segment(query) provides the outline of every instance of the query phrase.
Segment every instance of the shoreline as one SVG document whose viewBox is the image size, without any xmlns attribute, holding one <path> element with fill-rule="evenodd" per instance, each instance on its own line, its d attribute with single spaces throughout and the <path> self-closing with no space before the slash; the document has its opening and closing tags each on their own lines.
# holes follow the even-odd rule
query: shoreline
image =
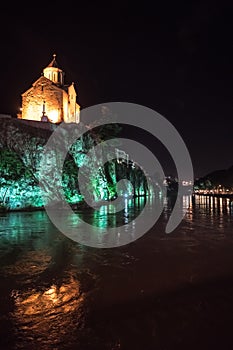
<svg viewBox="0 0 233 350">
<path fill-rule="evenodd" d="M 45 211 L 45 206 L 38 207 L 34 207 L 30 206 L 31 207 L 20 208 L 10 209 L 2 207 L 0 207 L 0 213 L 4 213 L 23 212 L 28 212 L 41 211 Z M 85 201 L 84 199 L 83 201 L 77 202 L 79 203 L 71 204 L 67 203 L 70 207 L 72 210 L 87 209 L 94 209 L 94 205 L 93 203 L 93 207 L 88 205 Z M 113 202 L 109 200 L 109 201 L 98 202 L 97 200 L 96 205 L 96 206 L 100 205 L 101 202 L 103 206 L 111 203 Z M 143 197 L 148 198 L 149 196 L 150 195 L 143 196 L 145 195 L 140 195 L 138 196 L 133 197 L 133 196 L 127 198 L 136 200 L 139 198 Z M 67 208 L 57 208 L 56 206 L 56 210 L 64 210 Z"/>
</svg>

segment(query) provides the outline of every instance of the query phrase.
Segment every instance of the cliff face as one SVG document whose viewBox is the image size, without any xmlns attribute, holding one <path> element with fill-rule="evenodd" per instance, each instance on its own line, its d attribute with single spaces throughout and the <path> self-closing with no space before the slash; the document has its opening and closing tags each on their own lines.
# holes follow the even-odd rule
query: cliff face
<svg viewBox="0 0 233 350">
<path fill-rule="evenodd" d="M 11 119 L 1 118 L 0 141 L 0 204 L 2 208 L 11 209 L 20 209 L 34 207 L 41 207 L 43 204 L 40 194 L 40 189 L 38 185 L 38 180 L 37 175 L 39 167 L 40 158 L 39 156 L 47 140 L 53 131 L 47 128 L 45 129 L 39 128 L 26 123 L 20 120 L 12 118 Z"/>
<path fill-rule="evenodd" d="M 62 193 L 69 204 L 76 204 L 84 200 L 80 191 L 78 179 L 78 170 L 85 168 L 83 174 L 86 187 L 86 192 L 93 201 L 106 200 L 112 200 L 117 196 L 116 189 L 117 182 L 123 178 L 130 180 L 131 185 L 126 184 L 124 188 L 121 188 L 120 195 L 132 195 L 136 196 L 148 193 L 148 185 L 145 177 L 141 169 L 123 161 L 112 160 L 96 168 L 96 159 L 87 155 L 89 150 L 99 142 L 101 142 L 102 138 L 106 131 L 85 133 L 81 138 L 77 139 L 69 150 L 62 168 L 62 179 L 58 172 L 60 159 L 59 154 L 59 143 L 64 141 L 59 139 L 57 149 L 51 150 L 50 161 L 43 159 L 42 155 L 46 144 L 49 138 L 52 134 L 55 126 L 48 123 L 34 122 L 28 122 L 12 118 L 1 118 L 0 141 L 0 208 L 10 210 L 32 208 L 41 208 L 46 204 L 60 199 Z M 42 167 L 47 170 L 43 172 L 43 178 L 41 178 L 41 171 Z M 41 179 L 44 186 L 41 187 Z"/>
</svg>

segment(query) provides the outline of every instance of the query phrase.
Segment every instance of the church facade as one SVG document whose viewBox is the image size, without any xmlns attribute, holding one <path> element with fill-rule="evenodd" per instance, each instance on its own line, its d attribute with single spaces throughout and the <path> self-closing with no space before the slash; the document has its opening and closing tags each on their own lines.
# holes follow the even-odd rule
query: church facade
<svg viewBox="0 0 233 350">
<path fill-rule="evenodd" d="M 55 53 L 52 60 L 47 67 L 43 69 L 42 75 L 34 82 L 30 88 L 21 95 L 22 99 L 22 105 L 21 112 L 16 116 L 20 119 L 53 123 L 58 124 L 62 122 L 69 123 L 79 123 L 80 119 L 80 106 L 77 102 L 77 95 L 74 83 L 70 84 L 64 84 L 64 71 L 58 66 Z"/>
</svg>

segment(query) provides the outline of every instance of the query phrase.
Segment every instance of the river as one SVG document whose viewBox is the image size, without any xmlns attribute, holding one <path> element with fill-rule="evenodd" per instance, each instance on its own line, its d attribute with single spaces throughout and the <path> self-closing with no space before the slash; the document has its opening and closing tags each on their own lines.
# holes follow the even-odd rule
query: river
<svg viewBox="0 0 233 350">
<path fill-rule="evenodd" d="M 156 224 L 144 235 L 132 243 L 116 248 L 96 248 L 85 246 L 73 241 L 61 233 L 51 222 L 45 211 L 0 213 L 0 279 L 1 283 L 0 304 L 0 350 L 34 350 L 68 350 L 79 349 L 84 350 L 149 349 L 228 349 L 233 348 L 233 334 L 232 330 L 233 312 L 233 207 L 229 199 L 197 196 L 184 198 L 189 204 L 189 209 L 179 226 L 170 234 L 165 234 L 165 227 L 172 210 L 173 202 L 170 198 L 164 198 L 164 210 Z M 125 224 L 143 208 L 143 201 L 132 203 L 128 202 L 127 215 L 117 214 L 117 220 Z M 106 224 L 106 216 L 103 211 L 99 213 L 85 209 L 76 213 L 87 218 L 98 225 Z"/>
</svg>

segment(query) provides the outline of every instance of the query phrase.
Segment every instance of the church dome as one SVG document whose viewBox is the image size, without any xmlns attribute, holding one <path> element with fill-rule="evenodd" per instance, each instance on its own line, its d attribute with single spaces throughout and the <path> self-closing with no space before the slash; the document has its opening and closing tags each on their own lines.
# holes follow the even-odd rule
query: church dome
<svg viewBox="0 0 233 350">
<path fill-rule="evenodd" d="M 56 60 L 56 54 L 54 54 L 52 60 L 46 68 L 44 68 L 43 73 L 43 75 L 54 83 L 58 85 L 63 86 L 64 84 L 64 72 L 60 69 Z"/>
<path fill-rule="evenodd" d="M 48 67 L 59 68 L 59 67 L 56 60 L 56 54 L 54 54 L 53 57 L 52 61 L 51 61 L 47 67 L 48 69 Z"/>
</svg>

